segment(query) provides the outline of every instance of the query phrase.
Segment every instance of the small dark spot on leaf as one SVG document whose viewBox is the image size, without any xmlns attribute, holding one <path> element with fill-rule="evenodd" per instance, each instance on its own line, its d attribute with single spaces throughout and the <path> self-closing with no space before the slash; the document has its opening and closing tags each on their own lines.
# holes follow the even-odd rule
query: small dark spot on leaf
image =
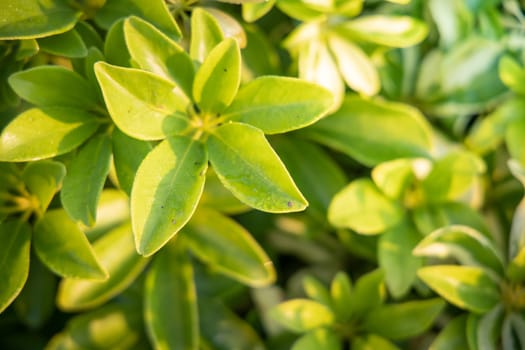
<svg viewBox="0 0 525 350">
<path fill-rule="evenodd" d="M 289 201 L 288 200 L 287 205 L 290 209 L 292 207 L 292 203 L 293 202 Z"/>
<path fill-rule="evenodd" d="M 172 224 L 176 224 L 176 222 L 177 222 L 175 218 L 174 217 L 171 221 Z"/>
<path fill-rule="evenodd" d="M 164 209 L 164 207 L 165 206 L 161 205 L 161 209 Z"/>
<path fill-rule="evenodd" d="M 223 71 L 226 72 L 227 72 L 227 68 L 223 68 Z"/>
</svg>

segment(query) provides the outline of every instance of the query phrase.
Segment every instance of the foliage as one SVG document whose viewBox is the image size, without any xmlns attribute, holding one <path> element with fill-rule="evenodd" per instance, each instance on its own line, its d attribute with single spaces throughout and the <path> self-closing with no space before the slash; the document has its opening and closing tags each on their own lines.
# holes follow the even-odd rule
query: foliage
<svg viewBox="0 0 525 350">
<path fill-rule="evenodd" d="M 0 3 L 0 348 L 13 349 L 356 349 L 525 349 L 525 116 L 525 48 L 523 4 L 516 0 L 216 0 L 8 0 Z"/>
</svg>

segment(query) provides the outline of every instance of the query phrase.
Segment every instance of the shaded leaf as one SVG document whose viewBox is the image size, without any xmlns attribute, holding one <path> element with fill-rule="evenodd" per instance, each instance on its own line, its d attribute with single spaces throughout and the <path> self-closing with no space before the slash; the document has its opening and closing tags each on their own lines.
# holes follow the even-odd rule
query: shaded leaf
<svg viewBox="0 0 525 350">
<path fill-rule="evenodd" d="M 184 226 L 192 216 L 201 195 L 204 186 L 205 174 L 208 164 L 208 158 L 205 147 L 200 142 L 183 137 L 170 138 L 157 145 L 145 158 L 137 171 L 131 194 L 131 213 L 133 229 L 137 251 L 141 254 L 148 256 L 156 252 Z"/>
<path fill-rule="evenodd" d="M 2 243 L 0 246 L 0 278 L 3 282 L 3 286 L 0 290 L 0 312 L 4 311 L 20 293 L 28 277 L 30 262 L 30 251 L 31 227 L 25 222 L 17 220 L 0 222 L 0 240 Z"/>
<path fill-rule="evenodd" d="M 193 277 L 193 270 L 191 262 L 183 246 L 176 241 L 166 245 L 156 256 L 147 275 L 145 285 L 145 302 L 144 311 L 146 327 L 151 340 L 156 349 L 198 349 L 198 340 L 199 336 L 196 293 Z M 167 299 L 171 302 L 166 303 Z"/>
<path fill-rule="evenodd" d="M 97 219 L 95 223 L 96 224 L 91 227 L 83 229 L 88 239 L 92 242 L 100 237 L 107 232 L 128 221 L 130 216 L 129 203 L 129 198 L 122 191 L 111 188 L 106 188 L 101 192 L 97 207 L 96 216 Z"/>
<path fill-rule="evenodd" d="M 338 350 L 342 349 L 342 345 L 338 335 L 334 331 L 330 329 L 320 328 L 307 333 L 294 342 L 291 350 L 317 350 L 321 349 L 328 350 Z"/>
<path fill-rule="evenodd" d="M 297 188 L 281 161 L 260 130 L 249 125 L 238 123 L 229 123 L 218 127 L 208 140 L 208 144 L 211 163 L 223 184 L 238 198 L 243 202 L 254 208 L 269 212 L 290 212 L 303 210 L 308 204 Z"/>
<path fill-rule="evenodd" d="M 48 158 L 68 152 L 77 147 L 93 134 L 100 124 L 94 115 L 79 109 L 57 107 L 32 108 L 20 114 L 4 128 L 0 137 L 0 161 L 8 161 L 21 162 Z"/>
<path fill-rule="evenodd" d="M 367 334 L 367 335 L 355 337 L 352 341 L 352 350 L 377 350 L 379 349 L 384 350 L 400 350 L 395 344 L 384 338 L 378 335 L 374 334 Z"/>
<path fill-rule="evenodd" d="M 448 322 L 446 325 L 434 340 L 430 346 L 429 350 L 461 350 L 468 349 L 468 345 L 465 333 L 467 317 L 464 313 L 463 315 L 459 316 Z"/>
<path fill-rule="evenodd" d="M 85 57 L 88 53 L 87 48 L 78 32 L 74 29 L 51 36 L 49 36 L 38 39 L 38 43 L 41 51 L 49 53 L 53 55 L 75 58 Z"/>
<path fill-rule="evenodd" d="M 276 275 L 272 262 L 261 247 L 245 229 L 233 220 L 212 209 L 199 208 L 183 230 L 184 240 L 190 249 L 199 259 L 208 264 L 214 270 L 253 287 L 265 286 L 275 281 Z"/>
<path fill-rule="evenodd" d="M 66 168 L 62 163 L 50 160 L 43 160 L 41 161 L 31 162 L 26 165 L 22 174 L 22 178 L 29 192 L 38 199 L 40 211 L 45 212 L 56 192 L 60 189 L 63 179 L 66 174 Z"/>
<path fill-rule="evenodd" d="M 333 309 L 337 315 L 337 319 L 341 321 L 346 322 L 350 320 L 352 316 L 352 297 L 353 299 L 352 290 L 352 283 L 349 277 L 346 273 L 342 272 L 338 272 L 333 279 L 331 284 L 330 293 L 333 304 Z"/>
<path fill-rule="evenodd" d="M 61 209 L 54 209 L 46 213 L 35 225 L 33 237 L 33 242 L 36 253 L 43 263 L 52 271 L 63 277 L 92 279 L 103 280 L 108 278 L 108 273 L 98 260 L 96 254 L 90 244 L 85 235 L 80 229 L 78 225 L 70 219 L 66 212 Z"/>
</svg>

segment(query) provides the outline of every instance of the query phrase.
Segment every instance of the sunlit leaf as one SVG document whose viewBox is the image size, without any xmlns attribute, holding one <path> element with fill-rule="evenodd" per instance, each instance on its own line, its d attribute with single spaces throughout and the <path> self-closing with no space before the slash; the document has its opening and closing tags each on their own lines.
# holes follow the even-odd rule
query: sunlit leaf
<svg viewBox="0 0 525 350">
<path fill-rule="evenodd" d="M 317 302 L 306 299 L 293 299 L 282 303 L 273 308 L 270 312 L 270 315 L 277 321 L 289 330 L 300 333 L 308 331 L 319 327 L 332 325 L 335 321 L 335 317 L 332 311 L 326 306 Z"/>
</svg>

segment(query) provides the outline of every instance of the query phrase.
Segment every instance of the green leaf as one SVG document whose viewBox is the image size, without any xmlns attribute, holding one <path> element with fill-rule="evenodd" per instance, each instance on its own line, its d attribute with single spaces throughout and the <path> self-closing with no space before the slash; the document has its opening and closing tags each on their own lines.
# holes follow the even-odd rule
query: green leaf
<svg viewBox="0 0 525 350">
<path fill-rule="evenodd" d="M 48 269 L 44 266 L 36 256 L 32 255 L 30 259 L 29 275 L 23 289 L 13 303 L 14 308 L 19 319 L 26 325 L 32 329 L 37 329 L 43 327 L 49 320 L 55 310 L 56 276 Z"/>
<path fill-rule="evenodd" d="M 33 242 L 36 253 L 43 263 L 52 271 L 63 277 L 92 279 L 103 280 L 108 278 L 108 274 L 98 261 L 97 257 L 85 235 L 80 229 L 78 225 L 69 218 L 65 211 L 61 209 L 56 209 L 47 212 L 35 225 L 33 237 Z"/>
<path fill-rule="evenodd" d="M 520 118 L 511 122 L 508 126 L 505 135 L 505 141 L 511 158 L 516 159 L 523 166 L 525 166 L 525 153 L 524 149 L 525 147 L 525 143 L 522 136 L 525 131 L 525 118 Z"/>
<path fill-rule="evenodd" d="M 339 165 L 322 148 L 315 144 L 306 140 L 287 135 L 285 136 L 275 136 L 270 139 L 272 146 L 277 152 L 292 176 L 292 177 L 301 191 L 308 200 L 309 204 L 307 210 L 318 217 L 322 222 L 326 222 L 326 213 L 333 196 L 347 184 L 347 180 L 345 174 Z M 305 154 L 308 155 L 309 162 L 305 162 Z"/>
<path fill-rule="evenodd" d="M 332 309 L 332 304 L 333 304 L 331 292 L 327 288 L 326 286 L 314 277 L 309 275 L 307 275 L 303 278 L 302 282 L 305 293 L 309 298 L 326 306 Z"/>
<path fill-rule="evenodd" d="M 205 186 L 199 204 L 200 206 L 212 208 L 222 213 L 231 214 L 238 214 L 250 210 L 250 207 L 249 207 L 237 199 L 231 192 L 226 189 L 219 179 L 213 168 L 208 168 L 206 175 Z"/>
<path fill-rule="evenodd" d="M 403 158 L 380 163 L 372 169 L 371 178 L 379 189 L 387 196 L 392 199 L 403 199 L 407 191 L 417 176 L 418 170 L 425 170 L 431 167 L 432 163 L 429 160 L 422 158 L 411 159 Z"/>
<path fill-rule="evenodd" d="M 378 335 L 374 334 L 367 334 L 367 335 L 355 337 L 352 341 L 351 349 L 356 350 L 400 350 L 398 347 L 388 340 Z"/>
<path fill-rule="evenodd" d="M 38 44 L 41 51 L 49 53 L 53 55 L 74 58 L 84 57 L 88 54 L 87 48 L 78 32 L 74 29 L 55 35 L 38 39 Z"/>
<path fill-rule="evenodd" d="M 140 164 L 152 148 L 150 143 L 135 139 L 128 136 L 122 132 L 118 128 L 114 128 L 112 135 L 112 141 L 113 159 L 120 188 L 129 195 L 130 195 L 135 176 Z"/>
<path fill-rule="evenodd" d="M 151 72 L 166 79 L 174 81 L 184 92 L 187 97 L 192 97 L 192 87 L 194 75 L 194 67 L 190 57 L 178 44 L 149 23 L 137 17 L 130 17 L 124 21 L 124 32 L 128 49 L 133 60 L 140 68 Z"/>
<path fill-rule="evenodd" d="M 418 271 L 418 276 L 431 288 L 445 299 L 458 307 L 477 313 L 485 313 L 500 301 L 500 290 L 498 285 L 487 272 L 483 268 L 471 266 L 443 265 L 421 267 Z"/>
<path fill-rule="evenodd" d="M 91 226 L 95 223 L 96 217 L 96 209 L 99 197 L 109 172 L 111 157 L 111 140 L 106 134 L 100 134 L 90 139 L 85 145 L 80 148 L 78 152 L 67 166 L 67 170 L 60 196 L 62 204 L 67 213 L 74 219 L 83 222 L 86 226 Z"/>
<path fill-rule="evenodd" d="M 332 325 L 335 321 L 335 316 L 331 310 L 326 306 L 317 302 L 306 299 L 294 299 L 281 303 L 270 310 L 270 316 L 275 320 L 288 329 L 294 332 L 303 333 L 320 327 Z"/>
<path fill-rule="evenodd" d="M 183 137 L 170 138 L 162 142 L 148 154 L 138 169 L 131 193 L 131 208 L 133 229 L 137 251 L 143 255 L 148 256 L 156 252 L 182 228 L 192 216 L 201 195 L 204 186 L 205 174 L 208 163 L 208 156 L 205 148 L 200 142 Z"/>
<path fill-rule="evenodd" d="M 58 107 L 46 107 L 29 109 L 19 115 L 4 128 L 0 137 L 0 161 L 6 161 L 23 162 L 48 158 L 68 152 L 77 147 L 93 134 L 100 124 L 94 115 L 79 109 Z"/>
<path fill-rule="evenodd" d="M 31 227 L 25 222 L 17 220 L 0 222 L 0 240 L 2 243 L 0 246 L 0 278 L 3 282 L 0 291 L 0 313 L 6 309 L 20 293 L 28 277 L 30 262 L 30 251 Z"/>
<path fill-rule="evenodd" d="M 82 109 L 91 110 L 97 107 L 99 103 L 96 92 L 92 87 L 87 80 L 75 72 L 59 66 L 40 66 L 17 72 L 9 77 L 9 84 L 18 95 L 31 103 L 41 106 L 52 106 L 75 107 Z"/>
<path fill-rule="evenodd" d="M 305 135 L 323 144 L 345 153 L 366 165 L 373 166 L 383 162 L 399 158 L 428 157 L 432 145 L 431 128 L 419 111 L 408 105 L 378 100 L 366 100 L 356 96 L 350 95 L 344 101 L 342 106 L 336 113 L 321 120 L 303 131 Z M 410 138 L 405 137 L 410 134 Z"/>
<path fill-rule="evenodd" d="M 234 39 L 228 38 L 223 41 L 211 50 L 196 73 L 193 85 L 193 97 L 200 110 L 204 113 L 217 114 L 222 113 L 226 107 L 230 105 L 237 93 L 240 84 L 241 70 L 241 58 L 239 46 Z"/>
<path fill-rule="evenodd" d="M 467 151 L 452 151 L 442 158 L 437 160 L 428 176 L 423 180 L 421 185 L 426 197 L 428 201 L 456 201 L 476 184 L 476 180 L 485 170 L 485 163 L 476 155 Z"/>
<path fill-rule="evenodd" d="M 55 161 L 47 160 L 32 162 L 27 164 L 22 174 L 22 178 L 29 192 L 38 199 L 40 209 L 42 213 L 45 212 L 56 192 L 60 189 L 63 179 L 66 174 L 66 169 L 63 164 Z"/>
<path fill-rule="evenodd" d="M 499 344 L 502 331 L 502 327 L 501 327 L 505 311 L 502 304 L 496 304 L 491 310 L 484 314 L 479 316 L 471 325 L 467 323 L 467 332 L 469 327 L 473 328 L 471 331 L 475 337 L 475 342 L 471 345 L 475 345 L 475 349 L 484 350 L 490 350 L 497 349 Z M 470 315 L 472 318 L 473 314 Z"/>
<path fill-rule="evenodd" d="M 211 163 L 223 184 L 238 198 L 243 202 L 256 209 L 269 212 L 290 212 L 303 210 L 308 204 L 297 188 L 281 161 L 260 130 L 246 124 L 236 123 L 228 123 L 218 127 L 208 140 L 208 144 Z"/>
<path fill-rule="evenodd" d="M 143 335 L 142 327 L 143 329 L 142 314 L 139 305 L 128 303 L 110 303 L 94 310 L 74 317 L 69 320 L 64 330 L 53 337 L 51 341 L 46 348 L 47 350 L 82 349 L 104 349 L 111 348 L 125 350 L 138 349 L 137 344 Z"/>
<path fill-rule="evenodd" d="M 417 271 L 422 265 L 422 258 L 412 255 L 412 251 L 422 237 L 410 223 L 404 222 L 386 231 L 379 239 L 378 254 L 379 265 L 385 273 L 385 281 L 391 295 L 395 298 L 399 298 L 405 295 L 415 283 L 417 275 Z"/>
<path fill-rule="evenodd" d="M 291 350 L 317 350 L 321 349 L 326 350 L 340 350 L 343 348 L 339 337 L 333 330 L 321 328 L 322 329 L 316 329 L 304 335 L 297 340 L 292 346 Z"/>
<path fill-rule="evenodd" d="M 241 88 L 232 103 L 223 113 L 223 118 L 253 125 L 267 134 L 283 133 L 308 126 L 323 117 L 333 105 L 333 96 L 329 91 L 315 84 L 298 79 L 279 76 L 264 76 L 251 81 Z"/>
<path fill-rule="evenodd" d="M 107 232 L 128 221 L 130 217 L 129 202 L 129 197 L 121 191 L 111 188 L 107 188 L 102 191 L 99 199 L 96 214 L 97 219 L 94 226 L 83 229 L 91 243 Z"/>
<path fill-rule="evenodd" d="M 386 300 L 386 289 L 384 283 L 384 272 L 379 268 L 360 277 L 356 282 L 352 293 L 351 306 L 353 318 L 357 319 L 365 317 L 370 311 L 375 309 L 381 305 Z"/>
<path fill-rule="evenodd" d="M 366 317 L 363 326 L 369 332 L 374 333 L 389 339 L 400 340 L 417 336 L 432 326 L 433 323 L 445 306 L 445 302 L 439 298 L 433 299 L 412 301 L 396 304 L 386 305 L 371 311 Z"/>
<path fill-rule="evenodd" d="M 188 125 L 188 119 L 181 112 L 185 110 L 186 106 L 185 102 L 173 92 L 175 85 L 171 82 L 151 73 L 136 69 L 113 66 L 103 62 L 96 62 L 95 67 L 95 72 L 103 93 L 108 110 L 114 122 L 123 132 L 133 137 L 144 140 L 157 140 L 184 131 Z"/>
<path fill-rule="evenodd" d="M 435 231 L 421 240 L 414 250 L 414 254 L 421 256 L 444 258 L 452 257 L 458 260 L 461 264 L 481 267 L 490 269 L 498 276 L 502 276 L 504 267 L 504 259 L 493 242 L 488 238 L 469 226 L 453 225 Z"/>
<path fill-rule="evenodd" d="M 362 234 L 378 234 L 395 225 L 401 220 L 404 214 L 401 207 L 395 202 L 391 200 L 381 193 L 371 180 L 366 178 L 353 181 L 334 196 L 328 210 L 328 218 L 331 224 L 338 227 L 350 228 Z"/>
<path fill-rule="evenodd" d="M 90 280 L 68 279 L 63 279 L 59 285 L 57 296 L 57 304 L 59 308 L 65 311 L 77 311 L 96 307 L 103 304 L 124 290 L 133 282 L 146 266 L 149 260 L 144 258 L 137 254 L 134 246 L 133 237 L 130 225 L 125 224 L 109 232 L 93 243 L 93 249 L 97 257 L 99 262 L 108 273 L 110 278 L 102 282 Z"/>
<path fill-rule="evenodd" d="M 261 247 L 245 229 L 233 220 L 212 209 L 199 208 L 183 230 L 183 237 L 189 248 L 198 258 L 210 266 L 213 270 L 228 276 L 252 287 L 259 287 L 268 285 L 275 281 L 276 275 L 272 262 Z"/>
<path fill-rule="evenodd" d="M 254 2 L 256 3 L 246 2 L 242 3 L 242 16 L 243 20 L 249 23 L 254 22 L 262 17 L 266 14 L 272 9 L 276 2 L 276 0 L 267 0 L 269 1 Z"/>
<path fill-rule="evenodd" d="M 525 247 L 521 247 L 517 254 L 509 263 L 506 269 L 505 274 L 511 282 L 517 283 L 521 283 L 525 281 Z"/>
<path fill-rule="evenodd" d="M 372 61 L 360 47 L 347 40 L 337 35 L 331 35 L 328 42 L 331 51 L 337 63 L 340 72 L 347 85 L 354 90 L 366 96 L 372 96 L 377 94 L 381 88 L 381 84 L 378 72 Z"/>
<path fill-rule="evenodd" d="M 193 270 L 191 262 L 183 246 L 176 241 L 166 245 L 156 256 L 147 275 L 145 285 L 145 301 L 144 312 L 147 331 L 155 349 L 199 349 L 198 340 L 199 336 L 196 293 L 193 277 Z M 167 299 L 171 302 L 166 303 Z"/>
<path fill-rule="evenodd" d="M 260 350 L 266 349 L 256 331 L 252 328 L 248 322 L 240 318 L 216 299 L 207 299 L 199 296 L 198 305 L 199 303 L 199 327 L 201 335 L 200 343 L 203 348 L 219 350 L 243 349 Z"/>
<path fill-rule="evenodd" d="M 324 5 L 326 5 L 326 2 L 320 4 L 320 8 L 316 8 L 316 3 L 320 2 L 312 2 L 297 0 L 284 0 L 282 1 L 278 1 L 276 4 L 279 9 L 287 15 L 295 19 L 302 21 L 308 22 L 312 21 L 312 22 L 320 20 L 325 16 L 323 12 L 328 10 Z"/>
<path fill-rule="evenodd" d="M 512 57 L 507 55 L 502 57 L 499 61 L 499 75 L 504 84 L 516 93 L 520 95 L 525 95 L 525 85 L 523 82 L 525 79 L 525 71 L 523 67 Z"/>
<path fill-rule="evenodd" d="M 353 20 L 344 22 L 338 29 L 341 33 L 348 36 L 352 39 L 356 38 L 360 40 L 382 45 L 393 47 L 408 47 L 420 43 L 427 35 L 428 29 L 425 23 L 417 19 L 407 16 L 390 16 L 378 14 L 374 15 L 363 16 Z"/>
<path fill-rule="evenodd" d="M 213 48 L 224 40 L 224 35 L 216 19 L 201 7 L 197 7 L 192 11 L 191 22 L 191 28 L 198 28 L 201 30 L 195 30 L 191 31 L 190 50 L 190 58 L 199 62 L 203 62 Z"/>
<path fill-rule="evenodd" d="M 330 293 L 333 304 L 333 308 L 332 308 L 335 312 L 339 321 L 346 322 L 350 320 L 352 316 L 352 285 L 351 281 L 349 277 L 346 273 L 342 272 L 338 272 L 333 279 L 331 284 Z"/>
<path fill-rule="evenodd" d="M 5 40 L 24 39 L 44 37 L 64 32 L 74 27 L 75 24 L 81 13 L 70 6 L 68 2 L 63 0 L 51 0 L 43 4 L 39 1 L 35 0 L 14 0 L 10 1 L 5 1 L 0 4 L 0 39 Z"/>
<path fill-rule="evenodd" d="M 463 350 L 468 349 L 468 345 L 465 333 L 467 316 L 468 315 L 464 314 L 459 316 L 448 322 L 446 325 L 434 340 L 430 346 L 429 350 Z"/>
<path fill-rule="evenodd" d="M 106 0 L 105 5 L 97 13 L 95 17 L 95 22 L 104 29 L 108 29 L 113 24 L 120 19 L 134 15 L 146 20 L 154 25 L 175 40 L 181 38 L 181 32 L 174 18 L 171 14 L 165 2 L 161 0 L 151 0 L 147 1 L 139 0 Z"/>
<path fill-rule="evenodd" d="M 104 55 L 108 63 L 119 66 L 130 67 L 132 60 L 126 43 L 124 31 L 124 19 L 120 19 L 114 23 L 108 31 L 104 43 Z"/>
</svg>

